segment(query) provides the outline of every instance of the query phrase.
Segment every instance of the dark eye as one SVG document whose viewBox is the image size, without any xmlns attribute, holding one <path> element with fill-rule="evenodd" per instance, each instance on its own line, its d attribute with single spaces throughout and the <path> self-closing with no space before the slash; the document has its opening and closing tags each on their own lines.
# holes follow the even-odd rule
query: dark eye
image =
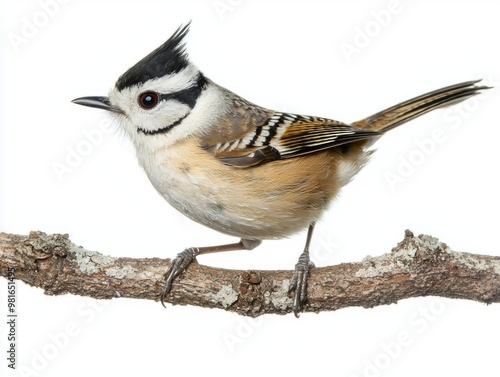
<svg viewBox="0 0 500 377">
<path fill-rule="evenodd" d="M 144 109 L 148 110 L 154 108 L 158 103 L 158 95 L 156 92 L 148 91 L 150 92 L 145 92 L 140 95 L 138 99 L 138 102 L 140 106 Z"/>
</svg>

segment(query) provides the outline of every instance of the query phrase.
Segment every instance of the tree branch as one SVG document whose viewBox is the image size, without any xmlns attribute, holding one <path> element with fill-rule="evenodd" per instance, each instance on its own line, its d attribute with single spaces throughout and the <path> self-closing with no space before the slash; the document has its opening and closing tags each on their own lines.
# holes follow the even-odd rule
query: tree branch
<svg viewBox="0 0 500 377">
<path fill-rule="evenodd" d="M 308 304 L 304 310 L 309 312 L 330 311 L 352 306 L 373 307 L 378 305 L 394 303 L 402 299 L 429 295 L 473 300 L 487 303 L 500 302 L 500 257 L 471 254 L 451 251 L 447 245 L 428 235 L 415 236 L 407 230 L 404 239 L 390 253 L 377 257 L 367 257 L 361 262 L 311 269 L 308 282 Z M 27 236 L 0 233 L 0 276 L 8 277 L 9 269 L 15 268 L 15 278 L 28 284 L 44 289 L 46 294 L 55 295 L 69 293 L 101 299 L 119 297 L 158 300 L 163 287 L 164 275 L 170 264 L 170 259 L 149 258 L 145 259 L 117 258 L 86 250 L 73 244 L 66 235 L 32 232 Z M 173 289 L 166 301 L 173 304 L 192 305 L 210 308 L 220 308 L 253 317 L 268 313 L 283 314 L 291 312 L 292 299 L 286 294 L 293 271 L 249 271 L 229 270 L 193 264 L 174 283 Z"/>
</svg>

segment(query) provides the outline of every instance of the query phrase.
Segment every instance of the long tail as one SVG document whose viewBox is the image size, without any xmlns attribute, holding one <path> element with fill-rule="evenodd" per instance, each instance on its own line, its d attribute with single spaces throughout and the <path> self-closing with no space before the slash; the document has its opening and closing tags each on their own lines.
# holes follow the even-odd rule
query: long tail
<svg viewBox="0 0 500 377">
<path fill-rule="evenodd" d="M 475 80 L 461 83 L 445 87 L 414 98 L 391 107 L 362 120 L 350 124 L 356 127 L 377 131 L 383 133 L 411 120 L 435 109 L 455 104 L 475 95 L 479 94 L 481 90 L 490 89 L 490 87 L 484 86 L 476 86 L 475 84 L 482 80 Z"/>
</svg>

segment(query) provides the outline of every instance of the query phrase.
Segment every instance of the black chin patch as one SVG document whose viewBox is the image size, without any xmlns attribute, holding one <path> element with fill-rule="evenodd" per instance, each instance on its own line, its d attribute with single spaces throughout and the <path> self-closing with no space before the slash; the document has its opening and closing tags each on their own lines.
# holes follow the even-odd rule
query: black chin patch
<svg viewBox="0 0 500 377">
<path fill-rule="evenodd" d="M 190 22 L 187 25 L 179 27 L 175 33 L 162 45 L 145 57 L 123 74 L 116 83 L 116 88 L 120 91 L 125 88 L 140 84 L 152 79 L 159 78 L 169 74 L 177 73 L 188 66 L 189 62 L 182 42 L 189 30 Z"/>
</svg>

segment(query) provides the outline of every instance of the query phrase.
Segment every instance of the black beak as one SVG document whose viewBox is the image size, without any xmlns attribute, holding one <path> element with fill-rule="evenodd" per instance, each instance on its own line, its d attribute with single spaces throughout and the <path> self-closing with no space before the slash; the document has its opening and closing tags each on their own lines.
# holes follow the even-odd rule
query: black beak
<svg viewBox="0 0 500 377">
<path fill-rule="evenodd" d="M 91 96 L 87 97 L 83 97 L 72 100 L 73 103 L 85 106 L 97 108 L 118 113 L 123 114 L 123 111 L 117 107 L 111 105 L 108 97 Z"/>
</svg>

